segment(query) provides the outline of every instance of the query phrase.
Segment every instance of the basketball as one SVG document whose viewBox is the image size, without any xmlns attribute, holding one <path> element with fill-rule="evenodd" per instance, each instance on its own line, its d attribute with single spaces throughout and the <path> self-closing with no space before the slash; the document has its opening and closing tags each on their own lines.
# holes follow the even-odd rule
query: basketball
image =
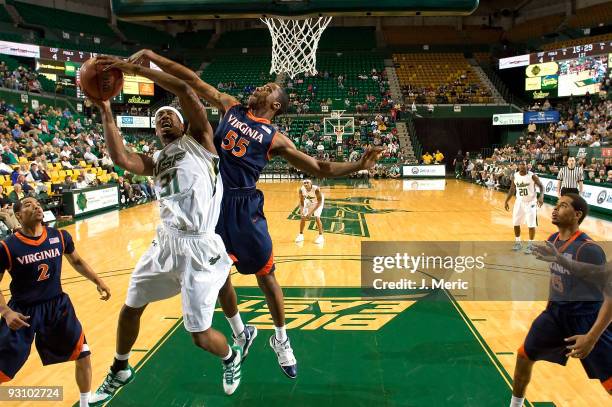
<svg viewBox="0 0 612 407">
<path fill-rule="evenodd" d="M 118 69 L 114 69 L 104 70 L 104 67 L 96 65 L 97 58 L 90 58 L 80 67 L 80 75 L 79 86 L 86 94 L 92 98 L 100 100 L 108 100 L 118 95 L 122 89 L 123 83 L 123 73 Z"/>
</svg>

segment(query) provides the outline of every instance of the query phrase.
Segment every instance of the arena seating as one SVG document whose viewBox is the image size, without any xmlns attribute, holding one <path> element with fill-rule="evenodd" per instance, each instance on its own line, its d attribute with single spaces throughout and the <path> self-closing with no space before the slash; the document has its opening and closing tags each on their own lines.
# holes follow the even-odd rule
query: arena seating
<svg viewBox="0 0 612 407">
<path fill-rule="evenodd" d="M 372 49 L 376 47 L 375 28 L 373 27 L 328 27 L 323 33 L 319 45 L 319 49 L 323 51 L 328 50 L 361 50 Z"/>
<path fill-rule="evenodd" d="M 386 43 L 391 46 L 415 45 L 432 44 L 443 44 L 447 45 L 454 44 L 462 44 L 464 40 L 456 29 L 450 26 L 429 26 L 388 26 L 383 28 L 383 35 Z"/>
<path fill-rule="evenodd" d="M 117 22 L 117 26 L 122 33 L 131 41 L 139 43 L 160 46 L 175 45 L 175 38 L 168 33 L 146 25 L 130 23 L 118 20 Z"/>
<path fill-rule="evenodd" d="M 217 58 L 203 70 L 202 79 L 207 82 L 216 87 L 221 83 L 226 84 L 231 82 L 235 83 L 236 87 L 223 87 L 221 91 L 231 94 L 240 98 L 248 96 L 250 93 L 246 87 L 255 87 L 275 80 L 275 76 L 269 75 L 270 65 L 270 55 L 243 55 L 239 56 L 225 56 Z"/>
<path fill-rule="evenodd" d="M 383 57 L 370 53 L 344 53 L 340 55 L 332 54 L 319 54 L 317 61 L 317 68 L 320 74 L 316 77 L 301 75 L 287 82 L 288 93 L 295 93 L 298 101 L 302 103 L 308 101 L 308 112 L 321 112 L 321 101 L 332 99 L 333 104 L 339 104 L 339 108 L 345 109 L 349 111 L 355 111 L 357 106 L 366 102 L 366 96 L 373 96 L 368 103 L 368 111 L 378 110 L 382 99 L 381 86 L 384 93 L 388 90 L 388 85 L 381 74 L 384 70 L 384 61 Z M 343 75 L 342 86 L 338 85 L 338 75 Z M 377 73 L 378 80 L 372 79 L 373 68 Z M 357 75 L 365 75 L 368 79 L 360 79 Z M 350 103 L 349 107 L 344 103 L 347 98 Z M 327 71 L 328 77 L 324 77 Z"/>
<path fill-rule="evenodd" d="M 568 26 L 576 28 L 595 27 L 601 24 L 604 25 L 609 25 L 612 21 L 612 3 L 607 2 L 604 3 L 576 10 L 576 14 L 570 17 L 568 21 Z"/>
<path fill-rule="evenodd" d="M 544 35 L 555 31 L 563 21 L 565 17 L 563 14 L 559 14 L 527 20 L 513 27 L 504 34 L 504 38 L 512 42 L 524 42 L 532 39 L 536 39 Z"/>
<path fill-rule="evenodd" d="M 65 11 L 57 8 L 51 8 L 38 6 L 28 3 L 15 2 L 15 6 L 22 17 L 27 23 L 35 24 L 60 30 L 93 34 L 110 37 L 115 37 L 115 34 L 108 25 L 108 20 L 104 18 Z"/>
<path fill-rule="evenodd" d="M 488 91 L 474 72 L 463 54 L 455 53 L 415 53 L 413 54 L 394 54 L 393 56 L 400 85 L 405 88 L 407 94 L 410 88 L 415 96 L 422 96 L 427 103 L 436 103 L 438 95 L 445 96 L 449 103 L 455 103 L 459 100 L 464 100 L 474 103 L 491 103 L 493 98 L 482 91 Z M 412 103 L 413 99 L 408 101 Z"/>
<path fill-rule="evenodd" d="M 607 33 L 609 34 L 605 34 L 594 36 L 589 36 L 573 39 L 558 41 L 546 44 L 542 46 L 542 49 L 546 51 L 581 45 L 594 43 L 599 42 L 612 41 L 612 33 Z"/>
<path fill-rule="evenodd" d="M 215 48 L 220 49 L 225 49 L 260 48 L 271 48 L 272 44 L 270 33 L 267 28 L 262 29 L 252 29 L 236 31 L 227 31 L 222 34 L 216 44 Z"/>
</svg>

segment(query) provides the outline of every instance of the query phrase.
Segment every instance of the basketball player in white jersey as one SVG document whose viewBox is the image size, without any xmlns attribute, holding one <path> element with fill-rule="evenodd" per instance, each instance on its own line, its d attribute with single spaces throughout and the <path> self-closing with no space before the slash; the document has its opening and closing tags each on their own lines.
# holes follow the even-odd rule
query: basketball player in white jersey
<svg viewBox="0 0 612 407">
<path fill-rule="evenodd" d="M 525 251 L 526 254 L 531 254 L 533 250 L 533 244 L 537 223 L 537 208 L 543 205 L 544 189 L 543 185 L 537 176 L 527 169 L 527 165 L 525 161 L 521 161 L 518 165 L 518 171 L 514 173 L 511 186 L 505 201 L 505 209 L 509 212 L 509 202 L 512 196 L 516 194 L 516 198 L 513 210 L 513 223 L 515 235 L 515 243 L 512 250 L 519 251 L 522 249 L 521 238 L 521 224 L 526 223 L 529 230 L 529 241 Z M 538 198 L 536 192 L 536 185 L 539 189 L 540 193 Z"/>
<path fill-rule="evenodd" d="M 213 132 L 199 99 L 186 83 L 170 75 L 108 57 L 99 57 L 99 64 L 106 67 L 112 66 L 130 74 L 138 74 L 146 77 L 178 96 L 182 108 L 189 122 L 189 128 L 185 133 L 183 118 L 177 109 L 166 105 L 155 113 L 156 133 L 165 147 L 154 154 L 153 158 L 126 150 L 114 121 L 109 101 L 94 101 L 101 111 L 106 143 L 114 163 L 132 173 L 155 177 L 155 187 L 160 200 L 160 215 L 162 223 L 157 230 L 156 238 L 139 261 L 131 277 L 126 300 L 119 317 L 115 359 L 104 382 L 90 399 L 90 406 L 99 406 L 109 401 L 119 388 L 133 380 L 135 372 L 128 364 L 129 355 L 138 335 L 141 315 L 149 303 L 181 294 L 184 327 L 191 335 L 195 345 L 223 359 L 223 389 L 228 394 L 232 394 L 240 384 L 241 364 L 246 349 L 238 344 L 230 347 L 224 335 L 211 327 L 215 306 L 219 292 L 228 279 L 232 262 L 219 235 L 214 232 L 218 220 L 223 189 L 218 167 L 219 160 L 212 139 Z"/>
<path fill-rule="evenodd" d="M 324 197 L 320 189 L 317 185 L 313 185 L 311 179 L 305 179 L 302 186 L 299 191 L 300 209 L 301 220 L 300 225 L 300 232 L 295 240 L 297 244 L 304 241 L 304 237 L 303 233 L 307 219 L 314 217 L 318 228 L 319 235 L 314 242 L 321 245 L 324 241 L 322 223 L 320 218 L 324 205 Z"/>
</svg>

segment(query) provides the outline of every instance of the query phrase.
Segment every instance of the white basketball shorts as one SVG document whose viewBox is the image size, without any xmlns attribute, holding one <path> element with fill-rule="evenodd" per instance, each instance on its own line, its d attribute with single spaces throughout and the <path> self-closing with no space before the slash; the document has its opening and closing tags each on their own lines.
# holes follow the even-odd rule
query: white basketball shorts
<svg viewBox="0 0 612 407">
<path fill-rule="evenodd" d="M 526 224 L 528 228 L 533 228 L 537 227 L 537 200 L 527 201 L 529 202 L 524 202 L 520 200 L 515 200 L 513 211 L 513 226 L 519 226 L 524 223 Z"/>
<path fill-rule="evenodd" d="M 181 231 L 165 226 L 158 226 L 156 238 L 140 259 L 131 277 L 127 294 L 126 305 L 135 308 L 139 308 L 149 303 L 169 298 L 180 293 L 182 298 L 182 309 L 185 329 L 190 332 L 201 332 L 210 328 L 219 291 L 227 279 L 232 262 L 226 252 L 225 247 L 220 236 L 214 233 L 201 234 Z"/>
<path fill-rule="evenodd" d="M 316 217 L 320 217 L 324 206 L 324 200 L 322 200 L 321 204 L 318 209 L 314 211 L 313 216 Z M 316 203 L 312 203 L 314 204 L 306 205 L 304 206 L 302 216 L 306 216 L 311 209 L 312 207 L 316 205 Z"/>
</svg>

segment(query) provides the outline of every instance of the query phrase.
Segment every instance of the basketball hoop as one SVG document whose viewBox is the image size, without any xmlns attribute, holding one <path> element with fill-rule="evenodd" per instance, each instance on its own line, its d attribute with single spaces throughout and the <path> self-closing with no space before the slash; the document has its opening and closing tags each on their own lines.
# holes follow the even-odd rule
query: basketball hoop
<svg viewBox="0 0 612 407">
<path fill-rule="evenodd" d="M 270 74 L 287 73 L 292 80 L 298 73 L 307 73 L 311 75 L 316 75 L 316 53 L 321 35 L 331 21 L 332 17 L 318 17 L 298 19 L 287 19 L 279 17 L 265 17 L 260 20 L 266 24 L 270 32 L 272 39 L 272 57 Z"/>
</svg>

